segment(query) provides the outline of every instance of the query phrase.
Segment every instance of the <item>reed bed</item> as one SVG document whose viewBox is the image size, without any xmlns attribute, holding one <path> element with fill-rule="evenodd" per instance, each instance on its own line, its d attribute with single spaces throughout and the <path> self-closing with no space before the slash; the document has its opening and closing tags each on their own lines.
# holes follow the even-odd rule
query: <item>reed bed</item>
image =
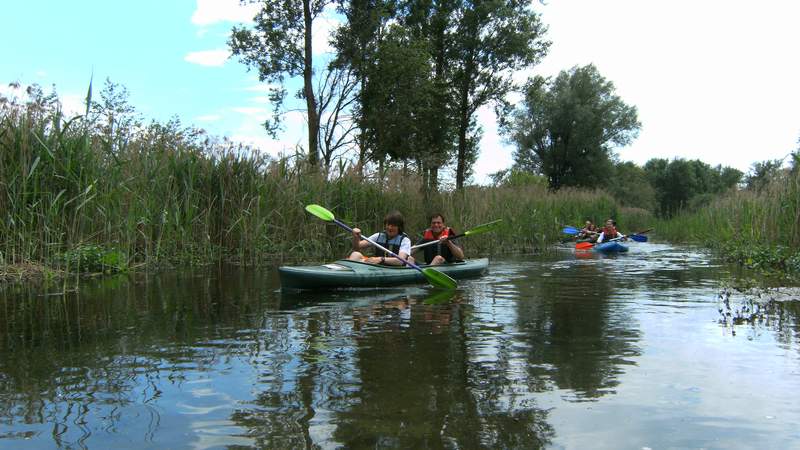
<svg viewBox="0 0 800 450">
<path fill-rule="evenodd" d="M 707 206 L 697 211 L 683 213 L 670 220 L 658 222 L 659 236 L 674 242 L 689 242 L 703 244 L 715 249 L 724 257 L 749 267 L 782 274 L 800 275 L 800 171 L 796 166 L 758 191 L 748 190 L 733 191 L 717 199 Z"/>
<path fill-rule="evenodd" d="M 784 246 L 794 248 L 800 247 L 800 171 L 788 172 L 759 191 L 743 190 L 733 191 L 717 199 L 698 211 L 683 213 L 670 220 L 659 222 L 659 234 L 672 241 L 687 242 L 741 241 Z"/>
<path fill-rule="evenodd" d="M 504 224 L 495 232 L 464 240 L 465 247 L 472 255 L 541 251 L 560 238 L 563 225 L 578 225 L 588 218 L 596 221 L 628 214 L 640 221 L 649 220 L 639 212 L 623 211 L 609 195 L 601 191 L 563 190 L 553 194 L 540 185 L 497 187 L 470 186 L 462 190 L 426 194 L 420 189 L 421 181 L 412 171 L 392 169 L 363 176 L 350 169 L 333 178 L 308 169 L 300 159 L 273 158 L 260 151 L 222 139 L 213 139 L 201 131 L 176 122 L 154 123 L 111 136 L 79 117 L 65 119 L 58 108 L 0 103 L 0 266 L 23 265 L 45 266 L 68 272 L 100 271 L 138 265 L 144 266 L 202 264 L 222 260 L 246 264 L 338 258 L 346 254 L 351 240 L 344 232 L 305 213 L 304 206 L 315 202 L 332 210 L 340 219 L 367 232 L 380 231 L 383 216 L 390 210 L 399 210 L 407 217 L 406 231 L 413 236 L 428 226 L 428 214 L 441 211 L 449 225 L 460 231 L 500 218 Z"/>
</svg>

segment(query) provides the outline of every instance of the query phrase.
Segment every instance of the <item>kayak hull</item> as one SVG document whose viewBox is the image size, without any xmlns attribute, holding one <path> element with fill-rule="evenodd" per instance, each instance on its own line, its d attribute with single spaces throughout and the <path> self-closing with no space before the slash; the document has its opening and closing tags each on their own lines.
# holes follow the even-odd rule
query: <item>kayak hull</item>
<svg viewBox="0 0 800 450">
<path fill-rule="evenodd" d="M 358 287 L 381 287 L 426 282 L 425 276 L 415 269 L 403 266 L 384 266 L 348 260 L 340 260 L 333 263 L 313 266 L 283 266 L 278 269 L 282 289 L 304 290 L 311 289 L 328 289 Z M 431 267 L 455 279 L 479 276 L 488 269 L 488 258 L 480 258 L 457 263 L 429 266 L 423 265 L 422 268 Z"/>
<path fill-rule="evenodd" d="M 594 245 L 593 250 L 597 252 L 610 253 L 623 253 L 628 251 L 629 249 L 628 247 L 616 241 L 606 242 L 599 244 Z"/>
</svg>

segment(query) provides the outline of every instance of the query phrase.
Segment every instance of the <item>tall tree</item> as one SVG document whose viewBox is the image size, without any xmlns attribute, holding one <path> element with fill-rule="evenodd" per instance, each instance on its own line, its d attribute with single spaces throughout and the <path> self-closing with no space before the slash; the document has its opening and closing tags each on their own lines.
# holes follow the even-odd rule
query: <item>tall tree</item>
<svg viewBox="0 0 800 450">
<path fill-rule="evenodd" d="M 426 193 L 438 190 L 438 178 L 440 168 L 453 159 L 455 144 L 455 115 L 453 91 L 451 87 L 450 55 L 452 43 L 451 35 L 454 24 L 454 15 L 460 4 L 460 0 L 406 0 L 401 3 L 400 14 L 403 26 L 421 41 L 425 41 L 432 68 L 432 92 L 429 100 L 428 117 L 424 118 L 424 131 L 427 135 L 428 149 L 418 161 L 424 182 L 424 189 Z"/>
<path fill-rule="evenodd" d="M 357 81 L 351 68 L 335 66 L 329 66 L 324 75 L 317 90 L 319 98 L 318 115 L 320 119 L 320 131 L 321 139 L 320 143 L 321 159 L 326 173 L 330 172 L 332 160 L 342 155 L 353 146 L 356 126 L 351 113 L 356 97 Z"/>
<path fill-rule="evenodd" d="M 374 157 L 367 133 L 367 116 L 365 112 L 368 103 L 367 90 L 370 74 L 374 72 L 376 56 L 384 31 L 395 15 L 396 8 L 393 0 L 336 0 L 339 13 L 345 17 L 345 22 L 335 31 L 333 44 L 336 49 L 335 65 L 351 67 L 357 80 L 357 101 L 352 110 L 353 119 L 357 125 L 357 141 L 359 149 L 358 168 L 360 173 L 367 163 Z"/>
<path fill-rule="evenodd" d="M 777 159 L 773 160 L 769 160 L 753 163 L 750 170 L 745 179 L 746 188 L 750 190 L 759 191 L 768 185 L 780 176 L 783 164 L 783 159 Z"/>
<path fill-rule="evenodd" d="M 552 190 L 557 190 L 565 186 L 598 187 L 604 184 L 612 170 L 613 146 L 628 145 L 637 135 L 641 125 L 638 120 L 636 108 L 626 104 L 616 95 L 613 83 L 605 79 L 592 64 L 561 72 L 553 81 L 537 76 L 528 81 L 522 106 L 515 111 L 510 122 L 504 127 L 504 131 L 517 146 L 514 156 L 516 167 L 545 175 Z"/>
<path fill-rule="evenodd" d="M 319 144 L 319 117 L 313 82 L 312 26 L 314 21 L 323 11 L 329 0 L 285 0 L 278 2 L 267 0 L 240 0 L 244 4 L 260 4 L 261 8 L 254 18 L 254 28 L 234 27 L 228 43 L 233 55 L 237 55 L 247 66 L 257 68 L 260 81 L 272 82 L 276 84 L 271 93 L 271 99 L 276 107 L 274 119 L 265 123 L 266 128 L 274 137 L 279 127 L 282 106 L 286 93 L 283 83 L 286 77 L 302 76 L 303 88 L 300 95 L 306 102 L 308 129 L 308 160 L 313 167 L 318 164 Z"/>
<path fill-rule="evenodd" d="M 636 207 L 652 211 L 655 209 L 656 201 L 655 190 L 647 179 L 647 175 L 643 168 L 632 162 L 624 162 L 615 164 L 613 173 L 608 188 L 611 193 L 623 206 Z"/>
<path fill-rule="evenodd" d="M 475 133 L 480 131 L 475 122 L 475 115 L 479 108 L 488 104 L 504 105 L 506 96 L 513 88 L 512 76 L 515 71 L 534 65 L 545 55 L 550 43 L 544 39 L 546 28 L 542 23 L 538 14 L 533 11 L 529 0 L 497 0 L 481 1 L 461 0 L 451 17 L 454 22 L 450 35 L 449 62 L 455 111 L 456 131 L 458 141 L 456 175 L 456 189 L 462 188 L 465 182 L 477 149 Z"/>
<path fill-rule="evenodd" d="M 424 42 L 417 39 L 401 26 L 395 24 L 387 30 L 377 48 L 373 65 L 369 68 L 363 95 L 363 131 L 372 150 L 373 157 L 380 160 L 387 158 L 406 161 L 423 158 L 430 145 L 430 137 L 425 128 L 433 119 L 430 113 L 430 101 L 434 93 L 431 81 L 428 54 Z"/>
<path fill-rule="evenodd" d="M 644 169 L 648 179 L 655 190 L 658 214 L 664 217 L 670 217 L 685 208 L 699 208 L 709 201 L 716 195 L 735 187 L 741 179 L 742 173 L 736 169 L 721 166 L 713 167 L 699 160 L 687 160 L 680 158 L 670 161 L 660 158 L 655 158 L 650 160 L 645 164 Z"/>
</svg>

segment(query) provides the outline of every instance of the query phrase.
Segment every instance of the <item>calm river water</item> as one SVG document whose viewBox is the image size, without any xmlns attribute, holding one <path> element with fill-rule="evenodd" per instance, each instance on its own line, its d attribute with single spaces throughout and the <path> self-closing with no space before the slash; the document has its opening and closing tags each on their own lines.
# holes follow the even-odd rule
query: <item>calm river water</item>
<svg viewBox="0 0 800 450">
<path fill-rule="evenodd" d="M 281 294 L 275 270 L 221 269 L 84 281 L 77 292 L 59 293 L 60 287 L 3 287 L 0 291 L 0 448 L 195 449 L 220 448 L 564 448 L 569 449 L 800 448 L 800 298 L 785 295 L 778 302 L 720 293 L 729 268 L 690 248 L 649 243 L 633 245 L 630 254 L 613 257 L 577 254 L 567 249 L 545 256 L 493 259 L 487 277 L 460 282 L 458 291 L 451 295 L 421 286 L 402 288 L 305 294 Z"/>
</svg>

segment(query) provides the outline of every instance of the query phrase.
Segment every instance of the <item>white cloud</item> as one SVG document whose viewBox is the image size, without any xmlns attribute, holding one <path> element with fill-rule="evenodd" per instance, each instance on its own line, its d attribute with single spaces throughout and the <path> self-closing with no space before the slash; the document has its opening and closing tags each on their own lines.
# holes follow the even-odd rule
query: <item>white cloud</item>
<svg viewBox="0 0 800 450">
<path fill-rule="evenodd" d="M 232 111 L 248 116 L 265 116 L 268 112 L 267 108 L 257 107 L 232 107 Z"/>
<path fill-rule="evenodd" d="M 184 58 L 184 60 L 190 63 L 205 66 L 219 67 L 224 65 L 230 55 L 230 50 L 221 49 L 219 50 L 212 50 L 192 52 L 188 53 Z"/>
<path fill-rule="evenodd" d="M 3 83 L 5 84 L 0 84 L 0 95 L 21 100 L 28 98 L 25 90 L 28 87 L 20 85 L 17 87 Z"/>
<path fill-rule="evenodd" d="M 67 93 L 57 95 L 61 104 L 62 112 L 66 117 L 71 117 L 84 114 L 86 109 L 86 94 Z M 0 95 L 7 97 L 13 101 L 20 103 L 24 103 L 30 100 L 26 90 L 31 86 L 21 84 L 17 87 L 11 86 L 3 83 L 0 87 Z"/>
<path fill-rule="evenodd" d="M 277 86 L 277 85 L 266 83 L 258 84 L 249 86 L 244 88 L 243 90 L 248 92 L 269 93 L 271 89 Z"/>
<path fill-rule="evenodd" d="M 62 104 L 62 110 L 65 116 L 69 117 L 77 115 L 82 115 L 86 113 L 86 94 L 81 94 L 68 93 L 59 96 Z"/>
<path fill-rule="evenodd" d="M 474 178 L 476 183 L 481 184 L 486 184 L 490 181 L 488 175 L 510 167 L 513 163 L 512 152 L 511 148 L 503 144 L 498 132 L 496 116 L 492 108 L 488 106 L 484 106 L 477 111 L 477 121 L 483 129 L 484 133 L 480 142 L 481 152 L 474 166 Z"/>
<path fill-rule="evenodd" d="M 796 105 L 800 103 L 800 87 L 794 79 L 800 70 L 800 60 L 787 56 L 796 53 L 795 45 L 800 39 L 800 29 L 796 25 L 800 4 L 793 2 L 765 2 L 754 9 L 721 0 L 692 1 L 680 0 L 665 4 L 632 0 L 573 0 L 568 2 L 551 2 L 539 7 L 544 22 L 551 26 L 547 37 L 554 42 L 549 54 L 535 72 L 544 75 L 553 75 L 577 65 L 595 64 L 602 75 L 612 82 L 625 102 L 638 108 L 642 129 L 639 137 L 631 146 L 618 150 L 622 159 L 642 164 L 652 158 L 675 158 L 699 159 L 713 165 L 722 164 L 745 170 L 754 162 L 782 157 L 795 148 L 800 126 L 796 119 Z"/>
<path fill-rule="evenodd" d="M 266 116 L 260 116 L 268 110 L 262 108 L 242 107 L 233 109 L 246 115 L 239 127 L 230 137 L 233 141 L 250 145 L 273 156 L 288 155 L 294 154 L 297 148 L 306 148 L 306 128 L 304 113 L 293 111 L 284 115 L 284 131 L 277 140 L 270 138 L 262 126 Z"/>
<path fill-rule="evenodd" d="M 266 84 L 257 84 L 259 85 L 254 85 L 246 87 L 242 90 L 252 92 L 268 92 L 270 88 L 270 85 Z"/>
<path fill-rule="evenodd" d="M 201 122 L 214 122 L 218 121 L 223 118 L 222 117 L 221 115 L 217 114 L 210 114 L 206 115 L 196 116 L 194 120 Z"/>
<path fill-rule="evenodd" d="M 800 104 L 800 86 L 795 79 L 800 70 L 800 59 L 787 56 L 796 53 L 795 43 L 800 41 L 800 27 L 796 26 L 800 4 L 793 2 L 765 2 L 756 8 L 736 6 L 725 0 L 706 0 L 702 2 L 679 0 L 663 4 L 638 0 L 573 0 L 550 2 L 536 7 L 549 27 L 547 38 L 553 42 L 550 52 L 541 64 L 530 70 L 515 73 L 514 80 L 520 83 L 533 73 L 551 77 L 574 66 L 594 64 L 605 78 L 613 82 L 617 93 L 627 103 L 637 107 L 642 128 L 639 138 L 631 145 L 617 151 L 621 158 L 641 165 L 653 158 L 675 158 L 698 159 L 712 165 L 722 164 L 746 171 L 753 162 L 781 158 L 797 147 L 800 124 L 797 120 L 796 105 Z M 513 149 L 499 141 L 492 119 L 479 110 L 479 120 L 485 131 L 481 144 L 481 154 L 475 166 L 475 181 L 484 182 L 487 174 L 511 166 Z"/>
<path fill-rule="evenodd" d="M 191 18 L 192 23 L 199 26 L 206 26 L 215 24 L 221 22 L 235 22 L 242 23 L 251 22 L 259 8 L 258 4 L 241 5 L 240 0 L 197 0 L 197 7 Z"/>
<path fill-rule="evenodd" d="M 333 7 L 329 6 L 326 11 L 314 20 L 312 27 L 312 42 L 313 52 L 316 56 L 333 52 L 333 49 L 329 43 L 331 37 L 334 30 L 341 24 L 341 19 L 337 16 Z"/>
</svg>

